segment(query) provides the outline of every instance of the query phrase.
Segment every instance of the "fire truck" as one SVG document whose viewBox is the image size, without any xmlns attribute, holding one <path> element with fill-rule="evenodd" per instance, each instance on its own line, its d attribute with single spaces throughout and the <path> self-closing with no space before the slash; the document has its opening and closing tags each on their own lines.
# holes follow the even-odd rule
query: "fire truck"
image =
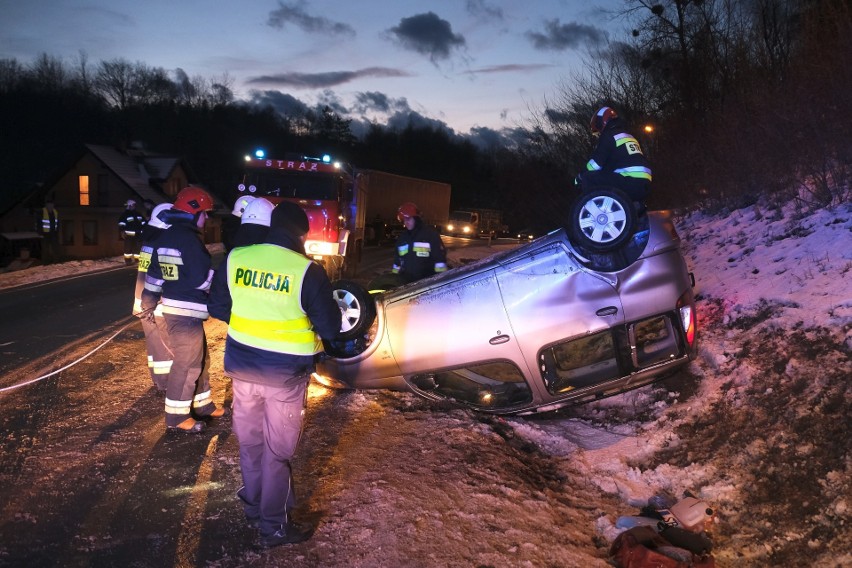
<svg viewBox="0 0 852 568">
<path fill-rule="evenodd" d="M 355 172 L 350 165 L 332 160 L 331 156 L 313 157 L 298 155 L 287 155 L 283 158 L 267 158 L 262 150 L 256 150 L 253 156 L 246 156 L 243 176 L 237 188 L 240 193 L 257 197 L 263 197 L 276 204 L 284 200 L 296 203 L 306 212 L 310 227 L 305 246 L 306 254 L 324 266 L 331 280 L 354 277 L 361 258 L 364 237 L 366 194 L 357 181 Z"/>
</svg>

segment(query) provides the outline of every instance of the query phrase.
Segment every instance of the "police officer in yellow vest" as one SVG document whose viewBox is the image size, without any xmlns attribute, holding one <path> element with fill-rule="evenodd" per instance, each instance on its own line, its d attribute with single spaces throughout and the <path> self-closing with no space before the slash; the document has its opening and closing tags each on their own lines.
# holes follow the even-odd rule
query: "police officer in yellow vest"
<svg viewBox="0 0 852 568">
<path fill-rule="evenodd" d="M 60 260 L 59 233 L 59 213 L 55 208 L 52 199 L 48 199 L 43 207 L 40 225 L 40 231 L 43 237 L 42 252 L 42 260 L 43 264 L 49 264 Z"/>
<path fill-rule="evenodd" d="M 321 338 L 334 339 L 341 328 L 341 312 L 333 296 L 332 286 L 323 268 L 304 255 L 304 241 L 310 223 L 303 210 L 292 202 L 277 204 L 272 212 L 269 231 L 263 243 L 233 249 L 214 277 L 208 309 L 211 315 L 229 323 L 224 355 L 224 370 L 233 380 L 233 429 L 239 443 L 243 486 L 238 492 L 248 523 L 260 530 L 260 544 L 265 548 L 304 541 L 310 537 L 312 530 L 293 521 L 292 514 L 296 501 L 290 465 L 300 437 L 308 383 L 318 354 L 323 350 Z"/>
</svg>

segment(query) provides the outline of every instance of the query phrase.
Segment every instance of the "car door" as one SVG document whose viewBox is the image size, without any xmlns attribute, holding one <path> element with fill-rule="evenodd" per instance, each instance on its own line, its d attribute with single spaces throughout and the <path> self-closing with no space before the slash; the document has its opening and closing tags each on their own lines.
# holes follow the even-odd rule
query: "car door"
<svg viewBox="0 0 852 568">
<path fill-rule="evenodd" d="M 393 356 L 404 376 L 425 371 L 462 366 L 469 363 L 499 360 L 519 361 L 521 353 L 512 333 L 493 269 L 487 269 L 429 288 L 422 289 L 412 294 L 395 298 L 385 306 L 386 326 L 393 332 L 388 334 Z"/>
</svg>

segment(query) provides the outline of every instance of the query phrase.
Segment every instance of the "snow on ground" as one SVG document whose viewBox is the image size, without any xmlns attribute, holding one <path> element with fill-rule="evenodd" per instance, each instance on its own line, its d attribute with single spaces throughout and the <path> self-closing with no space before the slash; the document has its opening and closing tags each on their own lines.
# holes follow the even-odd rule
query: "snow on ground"
<svg viewBox="0 0 852 568">
<path fill-rule="evenodd" d="M 373 415 L 394 423 L 393 435 L 385 429 L 372 448 L 409 447 L 424 476 L 439 471 L 461 486 L 446 486 L 447 507 L 456 507 L 456 516 L 474 522 L 490 505 L 507 512 L 517 527 L 539 530 L 543 510 L 558 523 L 532 543 L 541 548 L 563 533 L 572 542 L 611 542 L 619 531 L 615 525 L 618 516 L 635 514 L 655 494 L 679 499 L 686 490 L 708 501 L 717 511 L 713 549 L 719 566 L 852 566 L 850 430 L 849 426 L 852 335 L 852 206 L 847 205 L 805 213 L 791 205 L 782 210 L 756 206 L 712 215 L 696 211 L 676 218 L 684 252 L 696 280 L 699 316 L 699 355 L 684 374 L 622 395 L 539 417 L 484 419 L 477 427 L 463 411 L 434 412 L 433 426 L 453 448 L 483 445 L 468 464 L 440 464 L 430 459 L 433 437 L 414 427 L 413 409 L 422 408 L 414 395 L 359 393 L 339 399 L 365 428 Z M 464 495 L 464 478 L 487 470 L 471 469 L 474 460 L 499 460 L 483 441 L 496 432 L 506 440 L 527 445 L 540 455 L 547 489 L 539 502 L 516 502 L 517 488 L 495 476 L 493 490 Z M 388 487 L 386 478 L 402 473 L 384 469 L 382 476 L 367 479 L 362 491 L 343 494 L 353 509 L 366 505 L 403 518 L 403 510 L 424 491 L 411 490 L 412 479 Z M 63 275 L 122 266 L 121 258 L 76 262 L 0 275 L 0 288 L 41 281 Z M 349 518 L 348 509 L 327 523 L 327 528 L 369 558 L 377 537 L 359 526 L 377 522 L 374 516 Z M 565 511 L 582 505 L 601 511 L 593 526 L 577 526 Z M 439 526 L 441 518 L 428 511 L 412 517 L 413 526 Z M 566 480 L 561 506 L 552 479 L 581 480 L 595 491 Z M 365 471 L 383 457 L 356 450 L 350 460 L 367 459 Z M 451 253 L 452 265 L 471 260 L 475 248 Z M 506 532 L 506 520 L 495 518 L 488 522 Z M 222 350 L 217 345 L 210 350 L 215 360 Z M 530 543 L 530 530 L 518 542 Z M 221 339 L 221 329 L 207 337 Z M 458 527 L 460 543 L 467 533 Z M 406 443 L 390 436 L 407 436 Z"/>
</svg>

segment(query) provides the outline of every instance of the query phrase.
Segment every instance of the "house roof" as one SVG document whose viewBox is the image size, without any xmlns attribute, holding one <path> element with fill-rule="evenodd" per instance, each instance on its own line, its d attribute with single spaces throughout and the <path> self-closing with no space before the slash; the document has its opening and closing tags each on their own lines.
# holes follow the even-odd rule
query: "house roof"
<svg viewBox="0 0 852 568">
<path fill-rule="evenodd" d="M 158 189 L 159 183 L 165 180 L 177 166 L 181 162 L 181 158 L 150 154 L 140 151 L 131 151 L 125 154 L 109 146 L 86 144 L 87 149 L 104 164 L 143 200 L 147 199 L 156 204 L 166 202 L 169 198 Z"/>
</svg>

